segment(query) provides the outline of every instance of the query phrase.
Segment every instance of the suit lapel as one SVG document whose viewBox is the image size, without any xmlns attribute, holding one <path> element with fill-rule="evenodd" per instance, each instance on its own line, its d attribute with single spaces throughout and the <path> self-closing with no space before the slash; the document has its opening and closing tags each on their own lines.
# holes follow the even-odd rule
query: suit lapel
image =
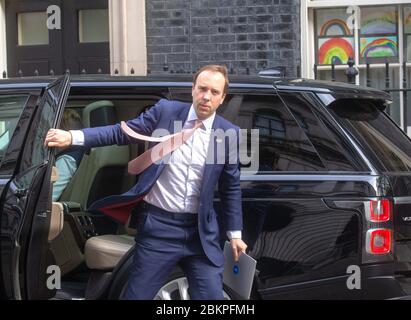
<svg viewBox="0 0 411 320">
<path fill-rule="evenodd" d="M 180 111 L 172 115 L 169 122 L 168 128 L 167 128 L 171 135 L 172 134 L 181 131 L 181 130 L 174 132 L 174 123 L 175 121 L 179 121 L 181 123 L 181 127 L 180 124 L 177 126 L 175 127 L 178 128 L 182 129 L 182 125 L 183 127 L 185 121 L 187 118 L 190 108 L 191 105 L 184 103 L 184 106 L 186 107 L 182 107 Z"/>
</svg>

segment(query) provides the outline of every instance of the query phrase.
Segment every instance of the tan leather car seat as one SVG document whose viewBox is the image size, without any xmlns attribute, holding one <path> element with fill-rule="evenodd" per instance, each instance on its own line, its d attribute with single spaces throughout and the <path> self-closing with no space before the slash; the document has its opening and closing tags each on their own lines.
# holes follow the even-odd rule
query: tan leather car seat
<svg viewBox="0 0 411 320">
<path fill-rule="evenodd" d="M 85 259 L 87 266 L 91 269 L 104 270 L 113 269 L 117 264 L 121 258 L 125 255 L 127 251 L 131 249 L 135 243 L 134 238 L 136 230 L 130 227 L 130 217 L 125 226 L 126 234 L 117 235 L 111 234 L 92 237 L 87 240 L 85 246 Z"/>
<path fill-rule="evenodd" d="M 122 257 L 126 254 L 127 251 L 131 249 L 134 244 L 134 237 L 126 234 L 122 235 L 105 235 L 97 236 L 90 238 L 86 241 L 85 248 L 85 260 L 88 268 L 92 269 L 101 270 L 109 270 L 114 268 Z"/>
</svg>

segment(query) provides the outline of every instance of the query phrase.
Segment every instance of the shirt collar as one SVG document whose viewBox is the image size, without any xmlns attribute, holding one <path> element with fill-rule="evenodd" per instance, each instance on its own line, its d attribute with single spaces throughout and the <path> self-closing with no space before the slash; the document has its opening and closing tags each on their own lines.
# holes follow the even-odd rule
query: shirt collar
<svg viewBox="0 0 411 320">
<path fill-rule="evenodd" d="M 212 127 L 216 114 L 216 112 L 214 112 L 211 116 L 204 120 L 202 120 L 203 125 L 207 131 L 209 131 L 213 128 Z M 192 104 L 191 106 L 186 121 L 193 121 L 198 119 L 197 115 L 193 106 Z"/>
</svg>

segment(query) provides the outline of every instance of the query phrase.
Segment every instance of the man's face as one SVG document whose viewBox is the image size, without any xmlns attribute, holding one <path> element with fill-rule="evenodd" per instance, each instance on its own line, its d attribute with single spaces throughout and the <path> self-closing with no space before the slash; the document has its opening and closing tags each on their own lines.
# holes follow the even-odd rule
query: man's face
<svg viewBox="0 0 411 320">
<path fill-rule="evenodd" d="M 205 70 L 198 75 L 196 82 L 193 86 L 192 90 L 193 104 L 195 110 L 197 115 L 198 119 L 204 120 L 211 116 L 222 103 L 225 97 L 225 94 L 223 94 L 225 83 L 225 79 L 222 73 Z"/>
</svg>

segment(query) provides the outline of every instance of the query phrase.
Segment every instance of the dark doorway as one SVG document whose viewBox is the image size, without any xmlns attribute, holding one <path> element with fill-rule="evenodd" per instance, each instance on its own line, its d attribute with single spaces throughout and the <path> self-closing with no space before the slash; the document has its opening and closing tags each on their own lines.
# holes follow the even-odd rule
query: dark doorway
<svg viewBox="0 0 411 320">
<path fill-rule="evenodd" d="M 109 43 L 108 0 L 72 0 L 68 1 L 58 0 L 6 0 L 6 9 L 7 51 L 9 77 L 40 75 L 47 75 L 52 72 L 57 75 L 69 70 L 73 74 L 79 74 L 85 71 L 90 74 L 101 73 L 110 73 Z M 57 5 L 61 10 L 61 29 L 47 29 L 47 7 Z"/>
</svg>

